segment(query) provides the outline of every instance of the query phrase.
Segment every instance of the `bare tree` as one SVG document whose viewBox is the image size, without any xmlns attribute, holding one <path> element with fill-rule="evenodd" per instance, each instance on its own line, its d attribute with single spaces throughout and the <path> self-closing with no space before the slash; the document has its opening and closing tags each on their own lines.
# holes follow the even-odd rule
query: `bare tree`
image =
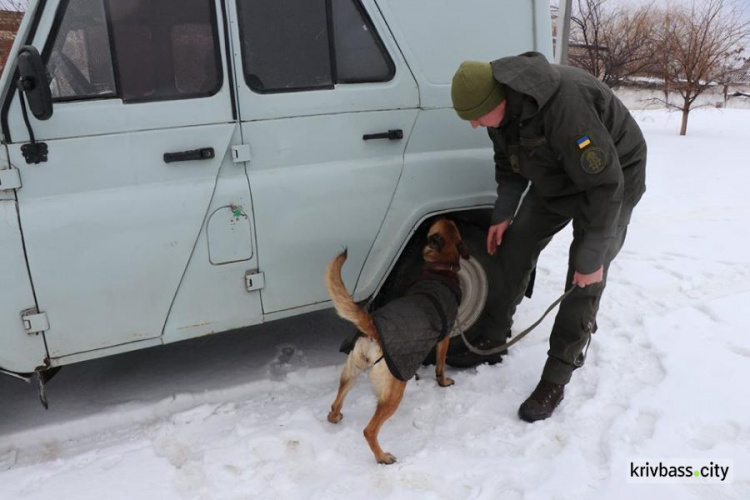
<svg viewBox="0 0 750 500">
<path fill-rule="evenodd" d="M 637 7 L 626 7 L 608 8 L 606 0 L 577 0 L 576 13 L 572 18 L 573 32 L 573 41 L 570 59 L 572 64 L 585 70 L 596 76 L 611 87 L 619 86 L 626 78 L 640 73 L 653 59 L 650 45 L 652 38 L 653 24 L 651 16 L 652 7 L 648 5 Z"/>
<path fill-rule="evenodd" d="M 680 135 L 686 135 L 689 114 L 697 98 L 714 85 L 727 80 L 741 59 L 743 42 L 750 36 L 750 25 L 743 20 L 736 6 L 723 0 L 694 0 L 691 8 L 671 7 L 661 15 L 661 23 L 655 35 L 655 41 L 660 53 L 656 58 L 661 64 L 661 72 L 664 76 L 666 92 L 670 90 L 678 92 L 681 97 L 681 104 L 675 107 L 682 111 L 682 121 Z"/>
<path fill-rule="evenodd" d="M 600 52 L 605 72 L 602 80 L 611 87 L 617 87 L 628 77 L 641 74 L 653 59 L 652 34 L 654 29 L 651 5 L 645 5 L 635 8 L 621 8 L 615 11 L 604 26 L 600 39 L 608 50 Z"/>
<path fill-rule="evenodd" d="M 670 95 L 672 91 L 671 85 L 671 81 L 669 77 L 671 64 L 671 59 L 675 50 L 670 44 L 677 43 L 674 34 L 676 30 L 674 26 L 675 22 L 675 17 L 670 8 L 656 10 L 654 13 L 651 45 L 653 48 L 653 56 L 651 64 L 645 70 L 645 74 L 659 78 L 663 81 L 662 90 L 665 98 L 661 101 L 668 108 L 681 109 L 670 104 Z M 659 102 L 659 99 L 653 99 L 653 101 Z"/>
<path fill-rule="evenodd" d="M 602 43 L 602 32 L 605 22 L 604 18 L 610 15 L 605 8 L 606 0 L 577 0 L 573 8 L 574 13 L 571 17 L 571 36 L 572 40 L 571 47 L 573 49 L 569 55 L 569 60 L 571 65 L 585 70 L 598 78 L 602 79 L 604 75 L 604 68 L 603 59 L 599 53 L 608 50 Z"/>
</svg>

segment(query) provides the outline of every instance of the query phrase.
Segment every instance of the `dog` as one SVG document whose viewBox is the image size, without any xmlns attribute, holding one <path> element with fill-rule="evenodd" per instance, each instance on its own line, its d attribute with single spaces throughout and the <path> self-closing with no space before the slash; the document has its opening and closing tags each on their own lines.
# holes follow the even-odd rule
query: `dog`
<svg viewBox="0 0 750 500">
<path fill-rule="evenodd" d="M 428 231 L 427 242 L 422 251 L 423 265 L 422 273 L 409 287 L 403 297 L 390 301 L 371 315 L 355 303 L 342 281 L 341 270 L 347 257 L 346 250 L 333 259 L 327 269 L 325 283 L 338 315 L 354 324 L 359 331 L 351 343 L 348 357 L 341 374 L 338 392 L 327 419 L 332 423 L 338 423 L 343 417 L 341 411 L 345 397 L 361 373 L 369 368 L 369 377 L 377 399 L 376 411 L 364 431 L 364 436 L 377 461 L 382 464 L 393 464 L 396 460 L 393 455 L 382 450 L 378 441 L 378 434 L 384 422 L 394 414 L 402 399 L 406 384 L 434 346 L 436 353 L 436 376 L 439 386 L 446 387 L 453 385 L 455 381 L 445 376 L 445 363 L 450 339 L 447 334 L 453 326 L 461 298 L 461 291 L 457 273 L 460 268 L 460 258 L 469 259 L 469 252 L 454 221 L 442 218 L 433 223 Z"/>
</svg>

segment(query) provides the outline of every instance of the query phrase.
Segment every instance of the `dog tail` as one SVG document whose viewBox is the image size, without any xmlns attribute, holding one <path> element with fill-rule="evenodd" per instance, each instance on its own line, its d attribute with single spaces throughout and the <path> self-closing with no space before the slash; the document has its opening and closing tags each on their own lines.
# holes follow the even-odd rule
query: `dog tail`
<svg viewBox="0 0 750 500">
<path fill-rule="evenodd" d="M 373 320 L 369 313 L 355 303 L 353 299 L 346 289 L 341 277 L 341 270 L 347 258 L 347 250 L 345 250 L 332 260 L 328 267 L 325 278 L 326 287 L 333 302 L 338 315 L 354 324 L 362 333 L 374 339 L 378 339 L 378 334 Z"/>
</svg>

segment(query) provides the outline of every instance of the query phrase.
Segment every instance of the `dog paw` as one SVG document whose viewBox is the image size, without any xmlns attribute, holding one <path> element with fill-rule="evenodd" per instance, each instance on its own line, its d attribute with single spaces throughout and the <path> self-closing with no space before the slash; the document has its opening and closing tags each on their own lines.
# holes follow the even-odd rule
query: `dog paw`
<svg viewBox="0 0 750 500">
<path fill-rule="evenodd" d="M 334 424 L 336 424 L 341 421 L 343 417 L 343 413 L 338 413 L 330 412 L 327 417 L 328 421 Z"/>
<path fill-rule="evenodd" d="M 455 384 L 455 382 L 453 379 L 446 377 L 445 376 L 442 380 L 438 380 L 438 384 L 442 387 L 447 387 L 451 386 Z"/>
<path fill-rule="evenodd" d="M 378 463 L 386 465 L 388 465 L 392 464 L 396 462 L 396 457 L 389 453 L 383 453 L 383 455 L 382 456 L 377 458 Z"/>
</svg>

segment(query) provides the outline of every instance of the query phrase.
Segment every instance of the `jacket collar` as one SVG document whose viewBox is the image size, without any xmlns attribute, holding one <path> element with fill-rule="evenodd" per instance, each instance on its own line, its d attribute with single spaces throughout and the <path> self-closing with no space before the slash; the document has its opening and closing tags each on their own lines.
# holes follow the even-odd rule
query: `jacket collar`
<svg viewBox="0 0 750 500">
<path fill-rule="evenodd" d="M 491 62 L 494 78 L 502 85 L 518 93 L 531 98 L 527 106 L 522 103 L 526 99 L 521 99 L 522 108 L 518 114 L 525 119 L 530 117 L 539 112 L 547 103 L 557 91 L 560 85 L 560 74 L 555 65 L 551 65 L 542 54 L 535 52 L 527 52 L 518 56 L 506 57 Z"/>
</svg>

